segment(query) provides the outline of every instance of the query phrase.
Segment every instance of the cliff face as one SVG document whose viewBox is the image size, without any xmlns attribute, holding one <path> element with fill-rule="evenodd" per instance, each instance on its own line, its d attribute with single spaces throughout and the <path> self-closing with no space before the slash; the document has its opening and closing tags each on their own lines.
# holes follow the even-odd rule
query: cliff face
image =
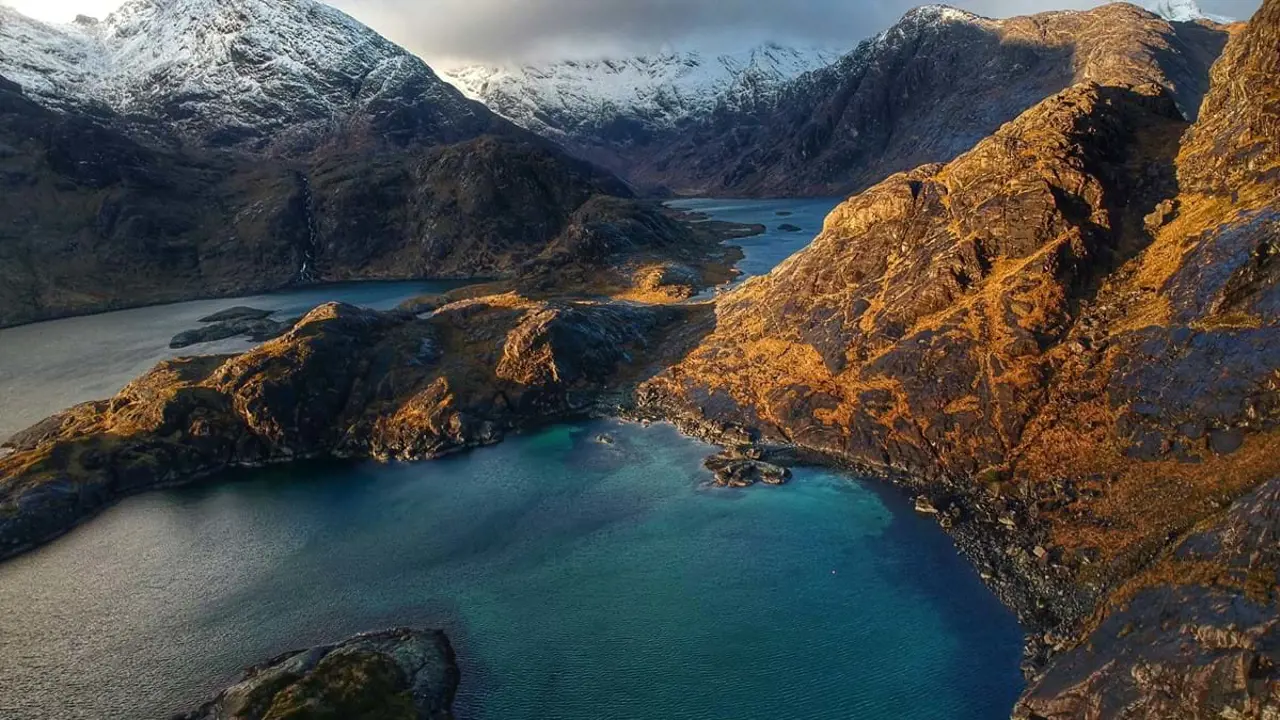
<svg viewBox="0 0 1280 720">
<path fill-rule="evenodd" d="M 1210 23 L 1172 23 L 1130 4 L 1113 4 L 1087 11 L 1052 12 L 997 21 L 940 5 L 913 9 L 898 24 L 826 67 L 805 74 L 766 94 L 765 102 L 720 105 L 673 130 L 621 136 L 605 151 L 597 149 L 591 157 L 608 158 L 608 166 L 641 188 L 663 188 L 685 195 L 781 196 L 845 194 L 868 187 L 891 174 L 929 163 L 950 161 L 1038 102 L 1076 83 L 1091 81 L 1109 85 L 1163 84 L 1187 117 L 1194 118 L 1208 83 L 1208 70 L 1227 40 L 1226 30 Z M 599 138 L 586 137 L 573 141 L 599 148 Z"/>
<path fill-rule="evenodd" d="M 1246 578 L 1266 589 L 1265 615 L 1275 617 L 1270 595 L 1277 578 L 1264 553 L 1243 564 L 1249 548 L 1203 550 L 1197 560 L 1222 572 L 1132 576 L 1159 558 L 1177 555 L 1170 544 L 1203 522 L 1212 534 L 1223 508 L 1280 472 L 1280 277 L 1275 268 L 1280 179 L 1275 170 L 1280 1 L 1269 0 L 1214 70 L 1215 84 L 1190 132 L 1160 88 L 1077 85 L 1039 104 L 946 166 L 927 166 L 889 179 L 838 207 L 815 242 L 767 276 L 747 283 L 719 303 L 716 330 L 675 367 L 642 389 L 645 400 L 694 424 L 779 438 L 872 470 L 904 475 L 957 536 L 989 581 L 1033 627 L 1052 630 L 1034 643 L 1033 674 L 1050 667 L 1022 711 L 1035 718 L 1198 717 L 1204 706 L 1242 713 L 1268 704 L 1275 688 L 1267 622 L 1227 643 L 1207 618 L 1240 593 Z M 1101 634 L 1115 629 L 1105 599 L 1148 586 L 1164 596 L 1124 616 L 1149 635 L 1117 644 L 1091 633 L 1101 613 Z M 1233 512 L 1267 517 L 1265 491 Z M 1200 617 L 1204 632 L 1160 612 L 1178 597 L 1180 617 Z M 1159 652 L 1125 654 L 1158 638 Z"/>
<path fill-rule="evenodd" d="M 1156 553 L 1154 561 L 1112 593 L 1084 625 L 1081 641 L 1031 686 L 1016 714 L 1028 718 L 1270 717 L 1280 712 L 1280 655 L 1277 651 L 1277 519 L 1280 515 L 1280 472 L 1273 457 L 1280 423 L 1280 272 L 1276 261 L 1280 226 L 1280 1 L 1267 0 L 1213 70 L 1214 83 L 1198 122 L 1187 135 L 1176 163 L 1181 191 L 1175 213 L 1137 270 L 1139 278 L 1162 291 L 1143 310 L 1148 321 L 1174 326 L 1172 333 L 1155 324 L 1134 332 L 1144 352 L 1137 365 L 1113 376 L 1113 405 L 1129 399 L 1126 433 L 1143 440 L 1142 456 L 1206 439 L 1215 452 L 1241 460 L 1201 467 L 1199 481 L 1218 484 L 1224 496 L 1205 509 L 1189 497 L 1180 504 L 1190 521 L 1206 518 Z M 1214 514 L 1236 491 L 1264 481 L 1263 485 L 1237 500 L 1224 515 Z M 1132 494 L 1128 502 L 1143 503 L 1147 495 Z"/>
</svg>

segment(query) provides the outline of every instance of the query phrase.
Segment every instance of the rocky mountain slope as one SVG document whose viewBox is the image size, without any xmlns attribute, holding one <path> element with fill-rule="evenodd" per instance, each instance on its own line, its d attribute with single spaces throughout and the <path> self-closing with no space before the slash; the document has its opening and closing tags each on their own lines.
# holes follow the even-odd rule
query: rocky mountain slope
<svg viewBox="0 0 1280 720">
<path fill-rule="evenodd" d="M 499 112 L 536 131 L 564 140 L 571 150 L 604 163 L 640 188 L 697 196 L 738 195 L 773 196 L 845 194 L 868 186 L 893 173 L 926 163 L 949 161 L 1033 105 L 1079 81 L 1109 84 L 1158 83 L 1169 89 L 1184 114 L 1194 117 L 1207 86 L 1208 70 L 1228 38 L 1225 30 L 1210 23 L 1170 22 L 1130 4 L 1115 4 L 1087 11 L 1064 11 L 997 21 L 941 5 L 917 7 L 891 28 L 828 65 L 809 71 L 785 83 L 747 86 L 749 100 L 733 99 L 698 108 L 668 130 L 664 122 L 599 122 L 602 115 L 592 102 L 566 102 L 559 94 L 557 77 L 544 78 L 536 71 L 501 76 L 494 89 L 476 94 Z M 674 88 L 661 96 L 681 94 Z"/>
<path fill-rule="evenodd" d="M 298 282 L 419 277 L 507 277 L 583 231 L 574 218 L 623 225 L 655 210 L 625 203 L 590 203 L 597 196 L 629 197 L 622 182 L 466 99 L 417 59 L 340 13 L 313 0 L 133 0 L 103 22 L 50 27 L 0 7 L 0 304 L 0 326 L 132 305 L 267 290 Z M 682 229 L 654 220 L 670 238 Z"/>
<path fill-rule="evenodd" d="M 957 538 L 990 583 L 1033 630 L 1032 687 L 1019 712 L 1029 718 L 1265 717 L 1276 710 L 1275 585 L 1271 490 L 1247 495 L 1280 474 L 1280 278 L 1275 261 L 1280 215 L 1280 0 L 1269 0 L 1217 63 L 1198 122 L 1188 127 L 1163 87 L 1080 83 L 1042 102 L 948 165 L 929 165 L 891 177 L 834 210 L 816 241 L 769 275 L 749 282 L 720 301 L 714 331 L 677 366 L 647 384 L 641 394 L 658 411 L 710 432 L 796 444 L 822 457 L 900 478 Z"/>
<path fill-rule="evenodd" d="M 801 49 L 770 43 L 743 52 L 711 56 L 698 52 L 668 52 L 657 55 L 582 61 L 566 61 L 542 65 L 470 66 L 445 71 L 443 76 L 466 94 L 519 125 L 561 143 L 575 153 L 616 170 L 625 168 L 628 154 L 679 131 L 718 110 L 746 113 L 769 104 L 787 82 L 837 60 L 840 52 L 809 48 Z"/>
<path fill-rule="evenodd" d="M 996 21 L 938 5 L 911 10 L 895 27 L 861 45 L 834 65 L 801 78 L 785 88 L 771 108 L 746 114 L 720 113 L 654 154 L 653 160 L 639 159 L 629 176 L 685 194 L 839 194 L 869 186 L 895 171 L 952 159 L 1034 104 L 1075 83 L 1087 80 L 1108 84 L 1160 83 L 1170 89 L 1184 112 L 1193 116 L 1205 89 L 1208 69 L 1226 39 L 1225 33 L 1202 25 L 1174 25 L 1131 5 L 1116 4 L 1082 12 L 1055 12 Z"/>
</svg>

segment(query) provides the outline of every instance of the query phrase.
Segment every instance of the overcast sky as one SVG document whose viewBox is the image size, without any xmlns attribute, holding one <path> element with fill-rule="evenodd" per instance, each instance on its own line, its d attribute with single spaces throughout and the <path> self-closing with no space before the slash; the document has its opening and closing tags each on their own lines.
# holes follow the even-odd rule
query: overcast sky
<svg viewBox="0 0 1280 720">
<path fill-rule="evenodd" d="M 724 50 L 742 49 L 767 40 L 845 50 L 886 27 L 921 0 L 329 0 L 333 4 L 433 63 L 444 66 L 466 61 L 495 63 L 516 60 L 534 61 L 565 57 L 594 57 L 604 54 L 651 52 L 662 48 Z M 68 21 L 80 13 L 102 17 L 120 4 L 122 0 L 0 0 L 30 15 L 49 20 Z M 997 17 L 1102 4 L 1101 0 L 953 0 L 949 3 L 985 15 Z M 1261 0 L 1198 0 L 1205 11 L 1246 20 L 1259 5 Z"/>
</svg>

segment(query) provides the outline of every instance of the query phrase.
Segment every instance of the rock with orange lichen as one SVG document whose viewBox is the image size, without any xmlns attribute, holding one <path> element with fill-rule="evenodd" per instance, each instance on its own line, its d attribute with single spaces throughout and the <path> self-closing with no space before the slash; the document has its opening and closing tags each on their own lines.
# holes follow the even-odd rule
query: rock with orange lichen
<svg viewBox="0 0 1280 720">
<path fill-rule="evenodd" d="M 1150 570 L 1118 593 L 1083 645 L 1064 655 L 1033 683 L 1015 711 L 1015 717 L 1048 720 L 1209 717 L 1270 718 L 1280 714 L 1280 619 L 1276 604 L 1277 570 L 1280 566 L 1280 480 L 1274 480 L 1238 501 L 1222 519 L 1192 533 Z"/>
</svg>

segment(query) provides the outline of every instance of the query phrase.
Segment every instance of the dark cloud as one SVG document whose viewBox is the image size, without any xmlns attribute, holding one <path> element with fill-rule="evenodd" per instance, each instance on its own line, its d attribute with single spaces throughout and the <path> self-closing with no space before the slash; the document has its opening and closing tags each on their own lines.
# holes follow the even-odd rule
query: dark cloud
<svg viewBox="0 0 1280 720">
<path fill-rule="evenodd" d="M 615 52 L 646 52 L 668 47 L 742 48 L 767 39 L 845 49 L 886 27 L 919 2 L 911 0 L 329 0 L 333 4 L 433 62 L 531 60 L 565 57 L 586 57 Z M 1001 17 L 1053 9 L 1080 8 L 1102 4 L 1097 0 L 952 0 L 951 4 L 989 16 Z M 1252 14 L 1261 0 L 1199 0 L 1204 11 L 1243 18 Z"/>
</svg>

